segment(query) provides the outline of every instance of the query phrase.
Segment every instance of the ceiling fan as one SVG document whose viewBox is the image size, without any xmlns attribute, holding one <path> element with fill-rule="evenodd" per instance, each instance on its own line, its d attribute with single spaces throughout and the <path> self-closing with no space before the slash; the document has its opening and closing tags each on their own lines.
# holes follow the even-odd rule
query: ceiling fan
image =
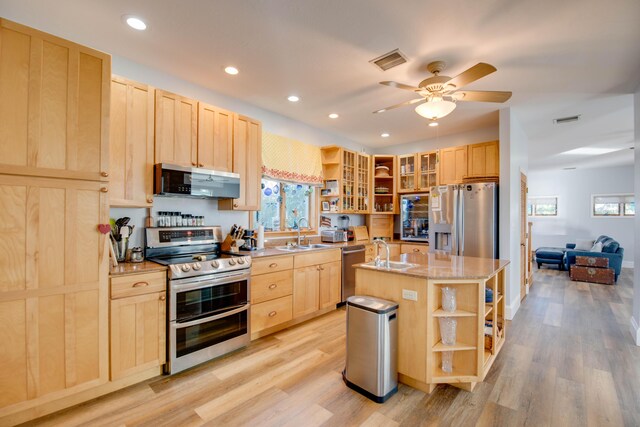
<svg viewBox="0 0 640 427">
<path fill-rule="evenodd" d="M 504 91 L 481 91 L 459 90 L 459 89 L 496 71 L 494 66 L 484 63 L 479 63 L 454 77 L 443 76 L 439 74 L 447 67 L 444 61 L 436 61 L 428 64 L 427 69 L 434 75 L 418 83 L 417 87 L 391 81 L 383 81 L 379 84 L 406 90 L 413 91 L 421 97 L 374 111 L 374 114 L 382 113 L 389 110 L 413 104 L 422 103 L 415 108 L 416 113 L 434 121 L 451 113 L 455 109 L 457 101 L 474 102 L 492 102 L 503 103 L 510 99 L 512 93 Z"/>
</svg>

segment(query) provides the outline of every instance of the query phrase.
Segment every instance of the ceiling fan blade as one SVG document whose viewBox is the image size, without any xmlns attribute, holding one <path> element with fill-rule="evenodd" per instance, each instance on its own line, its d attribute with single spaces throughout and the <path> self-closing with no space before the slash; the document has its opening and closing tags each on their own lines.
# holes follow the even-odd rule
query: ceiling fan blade
<svg viewBox="0 0 640 427">
<path fill-rule="evenodd" d="M 457 91 L 450 94 L 452 96 L 458 101 L 485 102 L 490 102 L 501 103 L 505 102 L 511 98 L 513 92 L 503 91 L 466 91 Z"/>
<path fill-rule="evenodd" d="M 417 91 L 421 90 L 420 88 L 400 83 L 392 81 L 383 81 L 379 83 L 383 85 L 384 85 L 401 89 L 413 91 Z"/>
<path fill-rule="evenodd" d="M 455 77 L 448 81 L 445 85 L 451 87 L 460 88 L 467 85 L 498 70 L 493 66 L 489 64 L 483 63 L 478 63 Z"/>
<path fill-rule="evenodd" d="M 373 114 L 383 113 L 384 112 L 393 109 L 409 105 L 415 104 L 417 103 L 425 100 L 425 98 L 418 98 L 412 100 L 401 103 L 381 109 L 374 111 Z"/>
</svg>

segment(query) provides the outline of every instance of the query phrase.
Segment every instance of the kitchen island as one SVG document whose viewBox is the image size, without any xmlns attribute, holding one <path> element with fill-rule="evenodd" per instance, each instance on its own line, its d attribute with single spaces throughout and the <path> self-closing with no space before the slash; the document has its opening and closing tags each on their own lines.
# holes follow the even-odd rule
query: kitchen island
<svg viewBox="0 0 640 427">
<path fill-rule="evenodd" d="M 483 380 L 504 344 L 506 333 L 504 292 L 506 276 L 504 270 L 509 261 L 469 257 L 452 256 L 443 253 L 410 253 L 391 258 L 391 268 L 377 267 L 371 263 L 356 264 L 356 294 L 373 296 L 398 302 L 398 370 L 400 382 L 429 393 L 440 383 L 445 383 L 470 391 Z M 454 346 L 442 344 L 439 322 L 442 317 L 454 318 L 457 323 L 457 335 Z M 445 286 L 456 290 L 456 309 L 452 313 L 442 309 L 442 290 Z M 449 373 L 442 370 L 443 352 L 452 352 L 452 369 Z M 485 303 L 485 289 L 490 289 L 494 297 L 490 303 Z M 485 324 L 490 328 L 490 335 L 485 336 Z"/>
</svg>

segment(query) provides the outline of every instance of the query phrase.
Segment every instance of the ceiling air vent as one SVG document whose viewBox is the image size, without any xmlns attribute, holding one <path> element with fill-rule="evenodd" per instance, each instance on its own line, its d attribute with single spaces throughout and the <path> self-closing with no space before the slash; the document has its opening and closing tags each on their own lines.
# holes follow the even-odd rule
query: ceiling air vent
<svg viewBox="0 0 640 427">
<path fill-rule="evenodd" d="M 386 71 L 392 68 L 407 62 L 407 57 L 398 50 L 400 49 L 396 49 L 370 61 L 368 61 L 382 71 Z"/>
<path fill-rule="evenodd" d="M 553 119 L 553 121 L 555 124 L 559 124 L 572 122 L 577 121 L 579 120 L 581 115 L 574 115 L 576 116 L 572 116 L 566 117 Z"/>
</svg>

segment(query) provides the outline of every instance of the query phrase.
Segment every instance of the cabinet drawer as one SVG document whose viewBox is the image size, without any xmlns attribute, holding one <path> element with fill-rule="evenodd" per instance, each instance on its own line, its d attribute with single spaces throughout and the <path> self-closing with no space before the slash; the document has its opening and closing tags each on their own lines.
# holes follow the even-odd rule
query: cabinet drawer
<svg viewBox="0 0 640 427">
<path fill-rule="evenodd" d="M 166 291 L 166 272 L 155 272 L 153 273 L 127 275 L 120 277 L 111 277 L 111 298 L 115 299 L 158 292 Z"/>
<path fill-rule="evenodd" d="M 252 259 L 251 275 L 256 275 L 275 272 L 284 270 L 288 270 L 293 268 L 293 256 L 289 255 L 290 256 L 283 256 L 269 257 L 262 259 Z"/>
<path fill-rule="evenodd" d="M 340 249 L 335 249 L 331 250 L 328 250 L 294 255 L 294 262 L 295 268 L 299 268 L 314 265 L 337 261 L 341 261 L 342 254 Z"/>
<path fill-rule="evenodd" d="M 374 256 L 375 254 L 375 246 L 371 244 L 372 245 L 365 245 L 365 256 Z"/>
<path fill-rule="evenodd" d="M 293 286 L 293 270 L 285 270 L 283 271 L 264 274 L 252 277 L 251 282 L 251 303 L 255 304 L 292 294 Z"/>
<path fill-rule="evenodd" d="M 293 296 L 287 296 L 264 302 L 257 304 L 251 305 L 251 333 L 254 334 L 263 330 L 291 320 L 292 319 L 293 301 Z"/>
<path fill-rule="evenodd" d="M 427 254 L 428 252 L 428 245 L 422 245 L 406 244 L 402 244 L 401 247 L 401 253 L 405 254 L 414 253 L 418 253 Z"/>
</svg>

